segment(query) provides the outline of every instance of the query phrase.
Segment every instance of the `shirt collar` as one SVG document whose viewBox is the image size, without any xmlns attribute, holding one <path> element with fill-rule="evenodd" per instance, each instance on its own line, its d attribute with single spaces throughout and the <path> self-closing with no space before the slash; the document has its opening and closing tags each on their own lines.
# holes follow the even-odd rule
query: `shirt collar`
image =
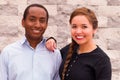
<svg viewBox="0 0 120 80">
<path fill-rule="evenodd" d="M 26 37 L 24 36 L 20 42 L 21 42 L 21 45 L 28 44 L 29 44 L 29 43 Z M 38 44 L 42 44 L 46 42 L 46 39 L 44 37 L 41 42 Z"/>
</svg>

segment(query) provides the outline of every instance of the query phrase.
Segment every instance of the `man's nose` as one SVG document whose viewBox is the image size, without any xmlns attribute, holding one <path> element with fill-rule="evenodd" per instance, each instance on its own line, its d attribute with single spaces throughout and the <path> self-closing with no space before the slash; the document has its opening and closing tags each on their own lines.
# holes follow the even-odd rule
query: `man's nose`
<svg viewBox="0 0 120 80">
<path fill-rule="evenodd" d="M 36 27 L 40 27 L 40 25 L 41 25 L 39 21 L 36 21 L 35 25 Z"/>
</svg>

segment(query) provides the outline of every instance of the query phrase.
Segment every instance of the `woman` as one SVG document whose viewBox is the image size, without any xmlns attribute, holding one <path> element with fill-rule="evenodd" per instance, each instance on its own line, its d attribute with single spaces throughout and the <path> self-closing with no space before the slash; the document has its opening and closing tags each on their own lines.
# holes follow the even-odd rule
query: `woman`
<svg viewBox="0 0 120 80">
<path fill-rule="evenodd" d="M 95 34 L 98 27 L 98 21 L 93 11 L 87 8 L 83 7 L 81 8 L 79 8 L 74 11 L 73 12 L 70 17 L 70 20 L 69 20 L 71 27 L 71 32 L 72 42 L 68 45 L 61 49 L 61 53 L 62 55 L 63 61 L 60 68 L 60 75 L 62 80 L 111 80 L 111 65 L 109 57 L 106 54 L 98 45 L 96 45 L 93 39 L 94 35 Z M 50 50 L 49 44 L 46 44 L 49 46 L 47 46 Z M 49 40 L 48 42 L 50 43 Z"/>
</svg>

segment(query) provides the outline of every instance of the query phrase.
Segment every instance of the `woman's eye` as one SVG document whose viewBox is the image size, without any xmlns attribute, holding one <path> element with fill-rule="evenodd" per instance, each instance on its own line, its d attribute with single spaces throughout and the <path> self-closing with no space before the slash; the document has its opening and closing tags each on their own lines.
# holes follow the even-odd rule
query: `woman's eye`
<svg viewBox="0 0 120 80">
<path fill-rule="evenodd" d="M 71 28 L 76 28 L 77 26 L 76 25 L 72 25 Z"/>
<path fill-rule="evenodd" d="M 83 29 L 87 28 L 86 24 L 85 26 L 84 24 Z"/>
</svg>

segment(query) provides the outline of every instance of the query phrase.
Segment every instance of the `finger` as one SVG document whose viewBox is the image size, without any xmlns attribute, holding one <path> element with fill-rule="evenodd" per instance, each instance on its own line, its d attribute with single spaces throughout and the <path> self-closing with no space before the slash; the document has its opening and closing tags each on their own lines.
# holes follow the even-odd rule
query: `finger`
<svg viewBox="0 0 120 80">
<path fill-rule="evenodd" d="M 51 51 L 52 50 L 49 42 L 45 42 L 47 43 L 45 44 L 47 49 Z"/>
<path fill-rule="evenodd" d="M 57 44 L 55 43 L 53 45 L 55 50 L 57 48 Z"/>
<path fill-rule="evenodd" d="M 52 51 L 54 52 L 55 49 L 54 44 L 55 43 L 52 43 L 51 48 Z"/>
</svg>

